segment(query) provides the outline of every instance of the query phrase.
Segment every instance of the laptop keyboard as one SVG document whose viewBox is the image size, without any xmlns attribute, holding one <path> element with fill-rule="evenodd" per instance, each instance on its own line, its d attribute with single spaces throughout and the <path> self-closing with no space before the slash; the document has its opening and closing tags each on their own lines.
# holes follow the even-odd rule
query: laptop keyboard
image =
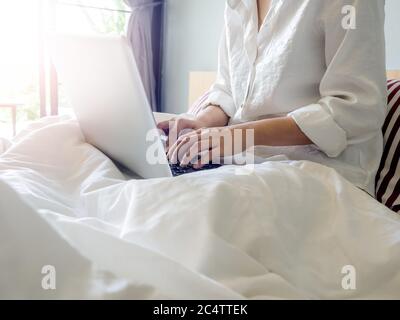
<svg viewBox="0 0 400 320">
<path fill-rule="evenodd" d="M 194 167 L 190 165 L 185 167 L 182 167 L 178 164 L 170 164 L 170 166 L 173 176 L 179 176 L 183 174 L 191 173 L 199 171 L 215 169 L 221 167 L 221 165 L 219 164 L 208 164 L 199 169 L 195 169 Z"/>
</svg>

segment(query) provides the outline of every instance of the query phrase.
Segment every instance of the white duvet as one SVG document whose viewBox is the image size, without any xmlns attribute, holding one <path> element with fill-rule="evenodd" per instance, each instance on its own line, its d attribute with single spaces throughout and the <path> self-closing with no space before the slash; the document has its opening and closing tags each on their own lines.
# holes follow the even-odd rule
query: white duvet
<svg viewBox="0 0 400 320">
<path fill-rule="evenodd" d="M 148 180 L 127 179 L 107 157 L 84 141 L 78 125 L 73 119 L 47 118 L 36 123 L 20 134 L 0 157 L 0 298 L 141 298 L 226 299 L 263 298 L 286 299 L 400 298 L 400 217 L 348 182 L 329 168 L 309 162 L 268 162 L 256 166 L 255 171 L 248 175 L 237 175 L 233 166 L 172 178 Z M 54 266 L 56 273 L 56 290 L 42 289 L 42 266 Z M 343 289 L 343 266 L 354 266 L 356 290 Z"/>
</svg>

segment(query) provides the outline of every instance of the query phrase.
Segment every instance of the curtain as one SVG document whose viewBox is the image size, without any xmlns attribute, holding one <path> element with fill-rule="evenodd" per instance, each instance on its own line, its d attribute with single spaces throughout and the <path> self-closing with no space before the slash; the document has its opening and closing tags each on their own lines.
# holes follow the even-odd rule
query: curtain
<svg viewBox="0 0 400 320">
<path fill-rule="evenodd" d="M 128 25 L 127 36 L 131 44 L 132 48 L 142 79 L 149 102 L 153 111 L 160 111 L 161 103 L 161 72 L 162 50 L 163 14 L 165 0 L 124 0 L 129 7 L 133 10 Z"/>
</svg>

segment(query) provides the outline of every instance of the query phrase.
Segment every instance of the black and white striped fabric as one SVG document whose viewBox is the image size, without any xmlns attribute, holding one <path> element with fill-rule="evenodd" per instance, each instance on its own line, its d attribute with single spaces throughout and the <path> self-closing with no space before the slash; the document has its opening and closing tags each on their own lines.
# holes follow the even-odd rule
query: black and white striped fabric
<svg viewBox="0 0 400 320">
<path fill-rule="evenodd" d="M 383 127 L 384 141 L 384 150 L 380 167 L 376 177 L 376 199 L 394 211 L 400 214 L 400 80 L 388 80 L 388 113 Z"/>
</svg>

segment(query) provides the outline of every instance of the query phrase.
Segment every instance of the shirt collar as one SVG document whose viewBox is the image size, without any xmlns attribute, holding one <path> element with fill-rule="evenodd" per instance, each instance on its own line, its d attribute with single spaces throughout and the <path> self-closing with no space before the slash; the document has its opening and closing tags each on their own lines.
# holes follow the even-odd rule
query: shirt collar
<svg viewBox="0 0 400 320">
<path fill-rule="evenodd" d="M 233 10 L 239 11 L 248 10 L 252 9 L 256 4 L 255 0 L 227 0 L 227 3 L 229 7 Z"/>
<path fill-rule="evenodd" d="M 258 31 L 258 22 L 257 5 L 256 0 L 227 0 L 227 4 L 231 10 L 236 12 L 240 17 L 244 33 L 244 44 L 250 63 L 252 63 L 256 60 L 258 43 L 260 39 L 260 35 Z M 282 3 L 282 0 L 271 0 L 271 8 L 266 18 L 267 20 L 274 16 Z"/>
</svg>

